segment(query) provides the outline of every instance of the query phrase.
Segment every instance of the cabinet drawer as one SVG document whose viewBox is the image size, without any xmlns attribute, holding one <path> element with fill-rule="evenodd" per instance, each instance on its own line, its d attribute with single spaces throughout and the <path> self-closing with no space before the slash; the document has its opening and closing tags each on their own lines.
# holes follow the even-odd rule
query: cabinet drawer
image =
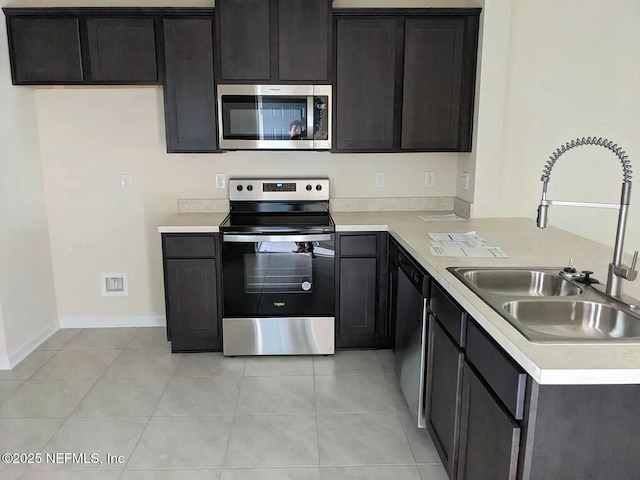
<svg viewBox="0 0 640 480">
<path fill-rule="evenodd" d="M 466 312 L 451 299 L 442 289 L 435 281 L 431 290 L 430 309 L 437 318 L 449 335 L 451 335 L 461 348 L 464 348 L 465 343 L 467 316 Z"/>
<path fill-rule="evenodd" d="M 377 256 L 377 234 L 366 234 L 364 235 L 346 235 L 340 237 L 340 256 Z"/>
<path fill-rule="evenodd" d="M 215 235 L 165 235 L 163 237 L 163 249 L 165 258 L 215 258 Z"/>
<path fill-rule="evenodd" d="M 474 366 L 514 418 L 520 421 L 523 417 L 527 375 L 521 369 L 494 341 L 487 337 L 475 323 L 470 321 L 467 328 L 467 343 L 466 348 L 467 360 Z"/>
</svg>

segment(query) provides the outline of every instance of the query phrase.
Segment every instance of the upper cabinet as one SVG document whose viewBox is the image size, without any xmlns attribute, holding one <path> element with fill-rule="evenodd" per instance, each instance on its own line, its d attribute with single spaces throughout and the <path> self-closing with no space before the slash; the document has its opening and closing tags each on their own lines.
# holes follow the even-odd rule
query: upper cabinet
<svg viewBox="0 0 640 480">
<path fill-rule="evenodd" d="M 69 17 L 39 17 L 7 16 L 7 23 L 13 84 L 40 83 L 75 83 L 84 81 L 84 72 L 82 63 L 81 52 L 79 22 L 77 18 Z"/>
<path fill-rule="evenodd" d="M 334 12 L 336 64 L 336 95 L 334 131 L 335 145 L 334 151 L 392 152 L 397 151 L 470 151 L 473 119 L 473 106 L 477 49 L 479 9 L 466 9 L 394 10 L 380 9 L 376 10 L 338 10 Z"/>
<path fill-rule="evenodd" d="M 91 79 L 100 82 L 141 82 L 154 84 L 158 82 L 158 76 L 154 19 L 150 18 L 120 17 L 99 17 L 86 19 L 90 63 L 91 67 Z"/>
<path fill-rule="evenodd" d="M 219 46 L 219 83 L 290 83 L 305 82 L 328 83 L 330 79 L 331 0 L 217 0 L 216 5 Z"/>
<path fill-rule="evenodd" d="M 13 84 L 149 84 L 153 85 L 161 83 L 158 65 L 158 53 L 156 47 L 156 19 L 143 9 L 91 9 L 47 8 L 36 9 L 8 8 L 3 10 L 7 17 L 7 27 Z"/>
<path fill-rule="evenodd" d="M 215 111 L 215 99 L 213 41 L 213 18 L 175 18 L 165 19 L 163 24 L 166 71 L 164 90 L 167 151 L 171 153 L 182 152 L 213 152 L 217 150 L 217 125 Z"/>
<path fill-rule="evenodd" d="M 361 150 L 384 151 L 393 150 L 396 126 L 394 122 L 395 111 L 397 46 L 396 31 L 397 27 L 395 19 L 345 18 L 337 20 L 336 29 L 337 40 L 335 124 L 335 150 Z"/>
</svg>

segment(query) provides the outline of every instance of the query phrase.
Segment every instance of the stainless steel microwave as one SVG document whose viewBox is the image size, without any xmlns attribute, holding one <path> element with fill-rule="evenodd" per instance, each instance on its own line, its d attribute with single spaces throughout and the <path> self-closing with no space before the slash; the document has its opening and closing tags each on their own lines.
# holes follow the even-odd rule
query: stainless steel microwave
<svg viewBox="0 0 640 480">
<path fill-rule="evenodd" d="M 219 144 L 221 149 L 295 149 L 318 150 L 331 148 L 331 115 L 332 89 L 331 85 L 218 85 L 217 95 L 218 111 Z"/>
</svg>

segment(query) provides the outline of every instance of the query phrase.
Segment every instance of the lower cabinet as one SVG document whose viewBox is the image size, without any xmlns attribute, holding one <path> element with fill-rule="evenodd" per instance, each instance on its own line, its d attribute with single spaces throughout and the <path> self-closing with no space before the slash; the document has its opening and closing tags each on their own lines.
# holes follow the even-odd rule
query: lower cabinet
<svg viewBox="0 0 640 480">
<path fill-rule="evenodd" d="M 467 313 L 435 282 L 431 287 L 428 354 L 427 363 L 426 405 L 426 424 L 449 477 L 455 480 L 457 469 L 461 410 L 462 376 L 464 361 L 464 349 L 466 341 Z"/>
<path fill-rule="evenodd" d="M 336 234 L 336 250 L 337 254 L 336 269 L 337 280 L 336 295 L 336 348 L 387 348 L 390 344 L 390 328 L 387 316 L 387 248 L 388 234 L 384 232 L 359 232 Z"/>
<path fill-rule="evenodd" d="M 428 346 L 426 418 L 428 431 L 431 435 L 445 468 L 451 479 L 456 478 L 458 455 L 458 442 L 460 430 L 460 412 L 462 389 L 462 374 L 464 363 L 464 354 L 458 344 L 450 338 L 434 315 L 430 315 L 429 325 L 429 342 Z"/>
<path fill-rule="evenodd" d="M 462 396 L 462 424 L 460 439 L 460 455 L 457 478 L 467 480 L 515 480 L 518 466 L 518 459 L 521 430 L 518 424 L 494 397 L 474 373 L 471 367 L 467 364 L 464 369 Z"/>
<path fill-rule="evenodd" d="M 216 257 L 218 243 L 215 235 L 181 235 L 163 234 L 163 248 L 165 291 L 165 299 L 168 337 L 171 342 L 173 352 L 204 351 L 220 351 L 222 346 L 221 325 L 218 304 L 219 293 L 218 268 Z"/>
<path fill-rule="evenodd" d="M 473 321 L 469 319 L 466 329 L 466 353 L 464 370 L 462 378 L 461 414 L 459 444 L 459 456 L 456 480 L 515 480 L 518 474 L 521 436 L 521 428 L 524 423 L 528 375 Z"/>
</svg>

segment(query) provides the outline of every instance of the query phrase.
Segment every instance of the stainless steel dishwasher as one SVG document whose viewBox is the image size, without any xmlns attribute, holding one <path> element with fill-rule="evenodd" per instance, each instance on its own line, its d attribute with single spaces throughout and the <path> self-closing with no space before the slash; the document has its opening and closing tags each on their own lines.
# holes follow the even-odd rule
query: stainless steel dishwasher
<svg viewBox="0 0 640 480">
<path fill-rule="evenodd" d="M 398 251 L 394 257 L 393 262 L 398 267 L 397 274 L 397 288 L 394 299 L 395 325 L 395 372 L 406 400 L 419 428 L 425 428 L 426 369 L 428 314 L 427 310 L 430 284 L 430 277 L 407 257 L 402 251 Z"/>
</svg>

